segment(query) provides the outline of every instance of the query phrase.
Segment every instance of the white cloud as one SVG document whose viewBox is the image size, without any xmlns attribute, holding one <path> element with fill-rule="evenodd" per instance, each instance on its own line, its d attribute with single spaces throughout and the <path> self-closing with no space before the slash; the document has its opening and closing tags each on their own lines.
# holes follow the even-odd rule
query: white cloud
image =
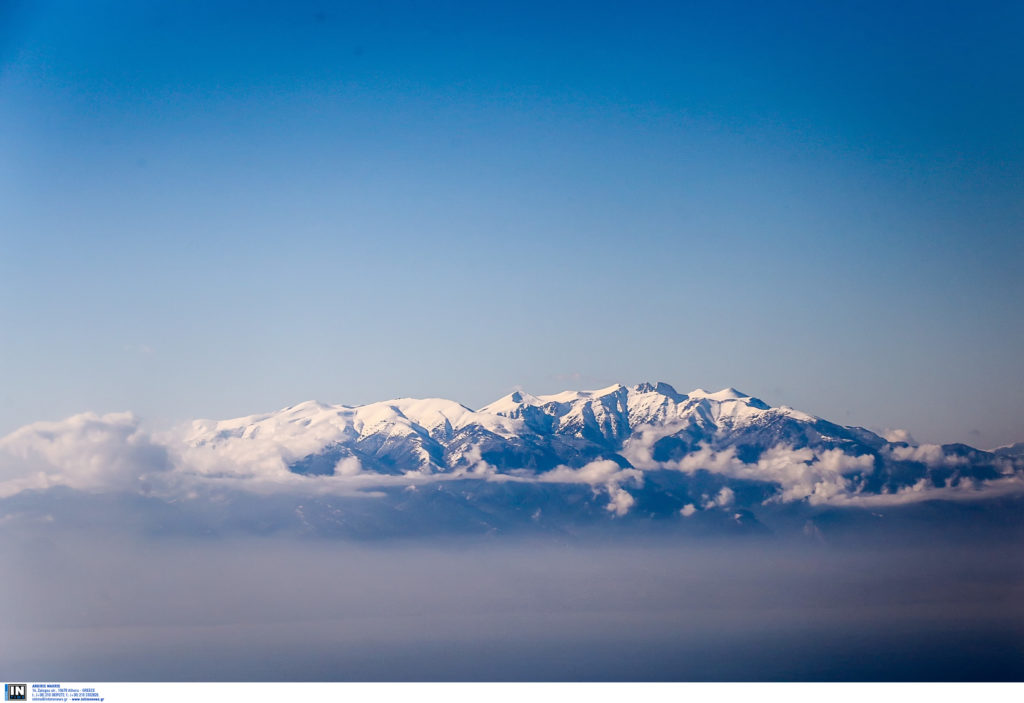
<svg viewBox="0 0 1024 703">
<path fill-rule="evenodd" d="M 609 490 L 610 502 L 605 508 L 617 516 L 622 516 L 626 514 L 635 503 L 633 496 L 618 486 L 611 486 L 607 489 Z"/>
<path fill-rule="evenodd" d="M 663 463 L 662 467 L 690 473 L 701 470 L 734 478 L 775 483 L 781 487 L 776 500 L 786 502 L 806 499 L 812 503 L 826 502 L 833 496 L 850 491 L 850 482 L 844 475 L 860 471 L 870 472 L 874 466 L 874 458 L 870 455 L 854 456 L 837 449 L 826 450 L 817 453 L 809 448 L 796 449 L 780 444 L 766 450 L 756 462 L 743 462 L 737 457 L 734 447 L 717 452 L 704 445 L 677 461 Z M 712 506 L 718 506 L 717 498 L 704 501 Z"/>
<path fill-rule="evenodd" d="M 735 497 L 733 490 L 728 487 L 724 487 L 714 496 L 710 496 L 705 493 L 702 497 L 702 509 L 707 510 L 715 508 L 727 508 L 734 503 Z"/>
<path fill-rule="evenodd" d="M 692 504 L 687 504 L 680 510 L 680 514 L 684 517 L 689 517 L 693 515 L 698 511 L 695 505 L 691 503 Z"/>
<path fill-rule="evenodd" d="M 795 449 L 788 445 L 780 444 L 766 450 L 756 462 L 744 462 L 738 456 L 735 448 L 714 451 L 706 444 L 701 444 L 697 449 L 674 461 L 658 462 L 653 459 L 653 447 L 658 440 L 679 430 L 674 427 L 643 427 L 626 444 L 622 454 L 635 465 L 647 469 L 669 469 L 690 473 L 702 470 L 732 478 L 777 483 L 781 488 L 776 500 L 786 502 L 806 499 L 813 503 L 826 502 L 833 496 L 848 492 L 852 489 L 845 475 L 859 471 L 871 472 L 875 463 L 871 455 L 854 456 L 837 449 L 816 452 L 809 448 Z M 714 507 L 718 506 L 718 498 L 707 497 L 704 502 Z"/>
<path fill-rule="evenodd" d="M 688 473 L 704 470 L 714 473 L 730 475 L 736 472 L 741 472 L 745 465 L 736 455 L 736 450 L 731 448 L 718 452 L 713 451 L 706 445 L 702 444 L 697 451 L 692 452 L 676 462 L 668 462 L 667 467 Z"/>
<path fill-rule="evenodd" d="M 686 425 L 677 423 L 658 426 L 650 425 L 642 425 L 634 428 L 634 434 L 624 442 L 621 453 L 632 466 L 642 470 L 662 468 L 662 464 L 654 460 L 653 456 L 654 446 L 660 439 L 674 434 L 685 429 Z"/>
<path fill-rule="evenodd" d="M 597 460 L 577 469 L 561 466 L 539 475 L 536 479 L 541 482 L 577 484 L 584 484 L 592 486 L 603 486 L 609 494 L 610 503 L 605 508 L 617 516 L 625 515 L 635 503 L 635 498 L 621 487 L 622 483 L 631 482 L 639 486 L 643 484 L 643 473 L 637 469 L 620 467 L 616 462 L 609 460 Z"/>
<path fill-rule="evenodd" d="M 874 466 L 874 457 L 870 455 L 853 456 L 838 449 L 826 450 L 817 454 L 809 449 L 794 450 L 783 445 L 777 445 L 762 456 L 755 466 L 758 471 L 780 485 L 781 491 L 777 500 L 784 502 L 807 499 L 810 504 L 826 503 L 835 496 L 850 492 L 851 486 L 845 474 L 861 471 L 870 472 Z"/>
<path fill-rule="evenodd" d="M 733 490 L 728 487 L 723 487 L 716 496 L 713 504 L 718 507 L 727 507 L 732 505 L 735 500 L 735 495 Z"/>
<path fill-rule="evenodd" d="M 886 428 L 880 432 L 882 437 L 889 442 L 901 442 L 909 444 L 916 444 L 916 442 L 909 431 L 904 429 Z"/>
<path fill-rule="evenodd" d="M 604 484 L 610 482 L 620 482 L 630 479 L 642 479 L 642 472 L 635 469 L 624 469 L 615 462 L 610 460 L 597 460 L 577 469 L 566 466 L 559 466 L 538 476 L 538 480 L 542 482 L 563 483 L 579 483 L 591 485 Z"/>
<path fill-rule="evenodd" d="M 340 476 L 353 476 L 362 473 L 363 469 L 362 464 L 358 458 L 354 456 L 341 458 L 334 467 L 334 474 Z"/>
<path fill-rule="evenodd" d="M 1004 496 L 1024 494 L 1024 477 L 1017 475 L 998 479 L 983 481 L 965 479 L 952 486 L 936 487 L 923 479 L 894 493 L 878 494 L 857 494 L 839 495 L 829 501 L 831 505 L 861 507 L 891 507 L 933 500 L 964 501 L 979 500 Z"/>
<path fill-rule="evenodd" d="M 168 471 L 172 466 L 166 448 L 152 441 L 151 436 L 139 429 L 139 420 L 129 413 L 117 413 L 100 416 L 94 413 L 84 413 L 56 422 L 39 422 L 23 427 L 0 439 L 0 498 L 26 490 L 63 486 L 86 491 L 98 491 L 114 489 L 147 490 L 147 477 Z"/>
<path fill-rule="evenodd" d="M 891 458 L 898 461 L 907 461 L 920 462 L 934 468 L 960 466 L 969 463 L 967 458 L 950 454 L 946 454 L 940 445 L 932 444 L 925 444 L 917 446 L 896 446 L 885 448 Z"/>
<path fill-rule="evenodd" d="M 483 459 L 481 450 L 479 446 L 474 445 L 462 454 L 461 462 L 465 462 L 465 466 L 461 466 L 452 473 L 461 476 L 479 478 L 487 478 L 493 480 L 502 480 L 503 474 L 499 474 L 497 467 L 490 464 Z"/>
</svg>

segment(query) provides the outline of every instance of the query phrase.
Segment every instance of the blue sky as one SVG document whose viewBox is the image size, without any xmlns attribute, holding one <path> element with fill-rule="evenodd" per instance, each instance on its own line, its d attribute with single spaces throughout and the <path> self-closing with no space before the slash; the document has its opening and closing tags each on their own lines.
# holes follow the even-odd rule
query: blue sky
<svg viewBox="0 0 1024 703">
<path fill-rule="evenodd" d="M 660 378 L 686 389 L 730 386 L 848 424 L 907 428 L 920 440 L 992 446 L 1024 438 L 1024 41 L 1024 8 L 1018 3 L 787 3 L 629 4 L 307 3 L 12 3 L 0 4 L 0 432 L 86 410 L 133 410 L 154 423 L 262 412 L 310 398 L 354 404 L 402 395 L 450 397 L 477 407 L 520 385 L 538 393 Z"/>
</svg>

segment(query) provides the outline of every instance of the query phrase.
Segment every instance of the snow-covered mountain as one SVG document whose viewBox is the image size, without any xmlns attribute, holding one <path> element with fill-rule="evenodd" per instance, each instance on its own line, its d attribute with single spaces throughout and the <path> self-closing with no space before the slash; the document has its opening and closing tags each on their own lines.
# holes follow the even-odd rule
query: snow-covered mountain
<svg viewBox="0 0 1024 703">
<path fill-rule="evenodd" d="M 644 383 L 630 387 L 619 384 L 592 391 L 569 391 L 540 397 L 518 390 L 476 411 L 450 400 L 405 398 L 355 407 L 307 402 L 273 413 L 217 422 L 197 421 L 184 439 L 190 454 L 221 458 L 209 464 L 229 473 L 279 475 L 285 472 L 307 476 L 389 475 L 410 477 L 480 475 L 529 480 L 580 470 L 599 462 L 610 462 L 639 480 L 651 471 L 706 472 L 737 480 L 778 484 L 781 498 L 822 501 L 841 496 L 861 498 L 929 488 L 955 489 L 1016 474 L 1015 459 L 959 445 L 913 445 L 888 441 L 865 428 L 843 426 L 788 407 L 775 407 L 731 387 L 713 393 L 698 389 L 682 394 L 666 383 Z"/>
<path fill-rule="evenodd" d="M 886 441 L 865 429 L 842 427 L 787 407 L 772 408 L 760 400 L 730 388 L 713 393 L 698 389 L 681 395 L 671 385 L 646 383 L 631 387 L 616 385 L 593 391 L 570 391 L 540 397 L 518 390 L 476 411 L 453 401 L 438 398 L 420 399 L 404 398 L 355 407 L 310 401 L 272 413 L 216 422 L 197 420 L 185 440 L 192 447 L 213 449 L 256 462 L 278 457 L 295 473 L 325 475 L 355 471 L 355 458 L 362 470 L 390 474 L 451 472 L 468 467 L 482 460 L 502 470 L 545 471 L 560 465 L 580 466 L 595 459 L 609 459 L 630 467 L 632 459 L 648 463 L 678 459 L 704 445 L 716 450 L 734 447 L 741 458 L 756 459 L 764 449 L 783 442 L 793 448 L 842 449 L 858 453 L 878 450 Z"/>
<path fill-rule="evenodd" d="M 47 495 L 71 490 L 62 507 L 65 515 L 78 500 L 85 500 L 84 514 L 96 520 L 95 496 L 129 496 L 149 502 L 138 519 L 150 521 L 169 510 L 190 525 L 202 515 L 203 524 L 265 529 L 299 526 L 317 532 L 369 535 L 421 533 L 439 530 L 507 530 L 541 526 L 562 530 L 585 524 L 648 521 L 758 528 L 769 514 L 814 512 L 894 509 L 912 505 L 964 505 L 1024 495 L 1024 457 L 1015 445 L 988 452 L 963 445 L 923 445 L 888 440 L 864 428 L 843 426 L 785 406 L 779 408 L 732 388 L 681 393 L 664 382 L 537 396 L 518 390 L 475 411 L 451 400 L 403 398 L 354 407 L 309 401 L 275 412 L 222 421 L 200 420 L 180 430 L 150 435 L 131 414 L 82 414 L 57 423 L 35 423 L 0 439 L 0 516 L 50 511 Z"/>
</svg>

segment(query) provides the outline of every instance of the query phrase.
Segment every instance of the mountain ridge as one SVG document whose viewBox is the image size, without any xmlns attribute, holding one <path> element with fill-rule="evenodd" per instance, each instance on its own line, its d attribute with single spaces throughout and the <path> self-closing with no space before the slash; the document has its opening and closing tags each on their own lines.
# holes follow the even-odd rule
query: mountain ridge
<svg viewBox="0 0 1024 703">
<path fill-rule="evenodd" d="M 436 398 L 401 398 L 358 406 L 330 405 L 309 401 L 272 413 L 224 421 L 196 421 L 184 441 L 191 450 L 238 453 L 239 444 L 279 460 L 274 469 L 304 476 L 379 475 L 418 477 L 477 474 L 546 480 L 556 471 L 577 471 L 600 461 L 639 473 L 640 480 L 651 471 L 711 472 L 735 479 L 779 484 L 782 497 L 817 502 L 841 494 L 863 497 L 963 487 L 1016 475 L 1017 458 L 959 445 L 918 445 L 889 441 L 864 427 L 844 426 L 786 406 L 775 407 L 732 387 L 710 392 L 699 388 L 683 394 L 665 382 L 536 395 L 518 389 L 476 410 L 451 400 Z M 621 489 L 620 482 L 608 485 L 610 497 Z"/>
<path fill-rule="evenodd" d="M 196 527 L 196 519 L 211 529 L 308 529 L 317 534 L 379 535 L 543 529 L 569 533 L 585 525 L 644 524 L 654 529 L 765 530 L 767 522 L 786 514 L 790 525 L 843 523 L 838 514 L 861 513 L 860 527 L 872 522 L 876 511 L 920 506 L 919 515 L 968 517 L 970 504 L 1007 499 L 1009 507 L 998 514 L 1010 522 L 1024 488 L 1024 457 L 1013 444 L 992 453 L 961 444 L 936 445 L 890 440 L 861 427 L 846 426 L 785 406 L 774 407 L 734 388 L 680 392 L 665 382 L 536 395 L 518 389 L 477 410 L 443 398 L 401 398 L 355 406 L 306 401 L 276 411 L 223 420 L 197 420 L 179 429 L 149 434 L 131 413 L 83 414 L 58 422 L 34 423 L 0 439 L 0 520 L 51 519 L 49 500 L 59 501 L 60 510 L 91 519 L 104 497 L 122 496 L 133 521 Z M 951 507 L 929 511 L 937 503 Z"/>
</svg>

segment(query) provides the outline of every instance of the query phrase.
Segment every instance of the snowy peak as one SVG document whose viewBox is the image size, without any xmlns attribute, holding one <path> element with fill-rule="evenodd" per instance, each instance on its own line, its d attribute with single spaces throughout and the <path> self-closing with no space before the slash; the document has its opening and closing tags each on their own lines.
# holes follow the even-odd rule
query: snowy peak
<svg viewBox="0 0 1024 703">
<path fill-rule="evenodd" d="M 736 400 L 750 397 L 749 395 L 741 392 L 734 388 L 730 387 L 716 392 L 710 392 L 700 388 L 690 391 L 688 395 L 694 397 L 706 398 L 717 401 Z"/>
<path fill-rule="evenodd" d="M 678 393 L 674 387 L 669 384 L 662 382 L 657 382 L 655 385 L 648 382 L 643 382 L 632 387 L 631 391 L 638 394 L 655 393 L 665 396 L 676 402 L 680 402 L 687 397 Z"/>
<path fill-rule="evenodd" d="M 520 390 L 516 390 L 512 393 L 501 398 L 481 408 L 477 412 L 484 415 L 499 415 L 507 417 L 521 417 L 523 407 L 534 407 L 543 405 L 545 401 L 538 397 Z"/>
<path fill-rule="evenodd" d="M 429 431 L 448 425 L 455 427 L 461 426 L 462 422 L 475 413 L 471 409 L 457 402 L 439 398 L 418 399 L 414 398 L 403 398 L 385 402 L 412 422 Z"/>
</svg>

